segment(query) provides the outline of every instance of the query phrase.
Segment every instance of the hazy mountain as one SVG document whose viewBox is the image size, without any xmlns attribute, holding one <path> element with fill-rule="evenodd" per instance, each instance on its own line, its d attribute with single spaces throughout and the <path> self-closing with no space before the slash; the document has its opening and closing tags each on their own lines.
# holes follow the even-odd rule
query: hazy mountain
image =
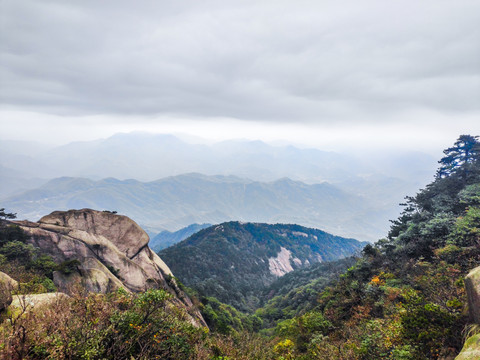
<svg viewBox="0 0 480 360">
<path fill-rule="evenodd" d="M 142 180 L 154 180 L 159 178 L 191 172 L 197 172 L 209 175 L 235 175 L 254 179 L 271 181 L 283 177 L 291 177 L 294 173 L 296 179 L 309 179 L 313 181 L 339 179 L 355 172 L 357 166 L 353 159 L 343 155 L 315 150 L 303 150 L 290 146 L 277 147 L 268 145 L 260 141 L 226 141 L 210 146 L 187 143 L 172 135 L 156 135 L 140 133 L 118 134 L 103 140 L 72 143 L 52 150 L 39 158 L 43 162 L 47 162 L 60 171 L 61 175 L 91 177 L 96 178 L 101 177 L 134 178 Z"/>
<path fill-rule="evenodd" d="M 212 226 L 212 224 L 193 224 L 174 232 L 165 230 L 150 239 L 149 246 L 156 252 L 166 248 L 179 242 L 187 238 L 193 234 L 199 231 L 208 227 Z"/>
<path fill-rule="evenodd" d="M 4 197 L 10 195 L 23 192 L 27 190 L 35 188 L 44 184 L 49 180 L 36 177 L 30 174 L 0 165 L 0 197 Z"/>
<path fill-rule="evenodd" d="M 319 230 L 293 225 L 228 222 L 201 230 L 185 240 L 159 252 L 159 254 L 184 285 L 192 287 L 205 296 L 213 296 L 222 301 L 243 310 L 255 308 L 258 304 L 260 292 L 282 275 L 294 270 L 314 263 L 333 260 L 349 256 L 363 248 L 365 244 L 353 239 L 348 239 L 332 235 Z"/>
<path fill-rule="evenodd" d="M 33 189 L 44 183 L 46 179 L 68 176 L 99 180 L 103 178 L 136 179 L 123 182 L 111 179 L 91 184 L 87 193 L 76 186 L 85 181 L 63 181 L 60 188 L 69 182 L 67 199 L 58 200 L 56 182 L 18 198 L 21 203 L 14 210 L 34 220 L 58 208 L 86 207 L 114 208 L 137 219 L 152 234 L 165 229 L 173 231 L 196 222 L 216 223 L 229 220 L 244 220 L 274 222 L 294 222 L 309 226 L 320 227 L 339 234 L 372 240 L 385 236 L 390 220 L 397 217 L 405 194 L 413 193 L 425 185 L 437 163 L 430 156 L 420 153 L 385 153 L 363 154 L 356 157 L 313 149 L 301 149 L 291 146 L 274 146 L 258 141 L 226 141 L 211 145 L 191 144 L 172 135 L 157 135 L 142 133 L 128 133 L 94 141 L 76 142 L 50 149 L 36 143 L 1 141 L 0 146 L 3 156 L 0 160 L 0 178 L 2 207 L 13 201 L 4 199 L 23 190 Z M 309 197 L 312 190 L 288 193 L 282 193 L 282 177 L 304 182 L 303 187 L 327 181 L 335 186 L 335 195 Z M 224 175 L 222 189 L 212 190 L 220 182 L 202 181 L 197 185 L 190 175 L 186 177 L 175 176 L 196 171 L 208 175 Z M 236 191 L 227 191 L 225 180 L 230 175 L 251 179 L 245 184 L 237 179 Z M 153 185 L 142 185 L 141 181 L 155 182 L 154 180 L 174 175 L 170 180 L 162 180 L 159 188 L 152 189 Z M 146 186 L 146 191 L 165 195 L 154 201 L 140 194 Z M 272 192 L 255 189 L 264 182 L 275 188 Z M 158 210 L 164 206 L 172 207 L 172 212 Z M 186 196 L 185 191 L 201 193 Z M 41 196 L 42 191 L 47 191 L 50 196 Z M 252 201 L 250 212 L 246 201 Z M 244 184 L 249 191 L 242 194 Z M 292 199 L 292 195 L 300 195 L 298 200 Z M 257 190 L 262 194 L 257 197 L 253 195 Z M 341 204 L 334 204 L 334 197 Z M 185 202 L 181 205 L 173 200 Z"/>
<path fill-rule="evenodd" d="M 261 182 L 230 176 L 208 176 L 197 174 L 187 174 L 148 182 L 142 182 L 135 180 L 119 180 L 112 178 L 95 181 L 83 178 L 61 178 L 55 179 L 36 189 L 3 200 L 1 205 L 10 211 L 17 212 L 19 217 L 35 220 L 55 210 L 62 210 L 88 208 L 114 210 L 129 216 L 143 226 L 159 231 L 167 229 L 173 231 L 194 223 L 218 223 L 232 220 L 274 223 L 294 223 L 323 229 L 333 233 L 365 240 L 374 240 L 384 235 L 388 226 L 388 212 L 381 211 L 366 198 L 350 194 L 328 183 L 310 185 L 285 178 L 272 182 Z"/>
<path fill-rule="evenodd" d="M 0 151 L 9 155 L 0 159 L 0 164 L 13 169 L 28 172 L 35 172 L 37 177 L 53 178 L 62 176 L 85 177 L 96 179 L 111 177 L 123 179 L 133 178 L 144 181 L 152 181 L 159 178 L 193 172 L 197 172 L 209 175 L 234 175 L 261 181 L 272 181 L 282 177 L 286 177 L 310 183 L 317 183 L 322 181 L 339 182 L 352 178 L 369 176 L 373 174 L 398 177 L 409 183 L 419 181 L 423 184 L 435 168 L 436 162 L 431 156 L 419 153 L 379 154 L 365 154 L 361 156 L 352 156 L 314 149 L 300 149 L 293 146 L 272 146 L 260 141 L 230 140 L 211 145 L 192 144 L 171 135 L 140 133 L 117 134 L 106 139 L 72 143 L 51 149 L 33 143 L 0 141 Z"/>
<path fill-rule="evenodd" d="M 350 157 L 313 149 L 302 150 L 291 146 L 272 146 L 259 141 L 227 141 L 209 146 L 187 143 L 172 135 L 157 135 L 141 133 L 132 133 L 128 134 L 117 134 L 107 139 L 85 142 L 76 142 L 50 150 L 39 157 L 40 163 L 47 163 L 54 168 L 58 176 L 77 176 L 93 178 L 115 177 L 124 179 L 131 178 L 149 181 L 168 176 L 192 172 L 197 172 L 209 175 L 232 175 L 270 181 L 283 177 L 290 177 L 294 175 L 295 179 L 312 181 L 340 179 L 358 172 L 360 167 L 357 161 Z"/>
</svg>

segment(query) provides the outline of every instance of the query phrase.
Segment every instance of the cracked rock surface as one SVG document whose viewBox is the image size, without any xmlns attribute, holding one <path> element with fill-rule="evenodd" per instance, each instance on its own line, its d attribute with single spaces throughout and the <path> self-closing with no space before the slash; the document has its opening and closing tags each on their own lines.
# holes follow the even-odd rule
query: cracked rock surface
<svg viewBox="0 0 480 360">
<path fill-rule="evenodd" d="M 203 320 L 198 312 L 192 309 L 192 302 L 178 287 L 168 266 L 148 246 L 149 238 L 145 231 L 130 218 L 110 212 L 87 209 L 80 210 L 56 211 L 41 218 L 38 222 L 22 221 L 13 221 L 18 225 L 29 235 L 29 242 L 54 258 L 57 263 L 73 261 L 74 270 L 62 272 L 57 270 L 54 274 L 54 282 L 59 290 L 68 294 L 77 286 L 81 286 L 88 291 L 104 293 L 117 290 L 122 287 L 128 291 L 137 292 L 144 291 L 150 288 L 164 288 L 174 295 L 174 302 L 187 308 L 203 325 Z"/>
</svg>

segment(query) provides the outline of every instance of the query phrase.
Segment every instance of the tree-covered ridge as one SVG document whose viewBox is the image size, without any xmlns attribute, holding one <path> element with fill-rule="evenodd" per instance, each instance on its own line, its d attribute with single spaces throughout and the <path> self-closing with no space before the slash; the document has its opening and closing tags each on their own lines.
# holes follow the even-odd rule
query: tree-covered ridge
<svg viewBox="0 0 480 360">
<path fill-rule="evenodd" d="M 351 257 L 340 260 L 314 264 L 303 268 L 297 269 L 281 277 L 275 281 L 263 291 L 261 299 L 262 303 L 261 307 L 254 312 L 262 320 L 262 328 L 267 329 L 276 325 L 278 321 L 292 318 L 312 310 L 318 305 L 318 293 L 334 281 L 350 267 L 354 265 L 356 261 L 355 257 Z"/>
<path fill-rule="evenodd" d="M 365 244 L 353 239 L 348 239 L 331 235 L 320 230 L 307 228 L 297 225 L 245 223 L 235 222 L 228 222 L 201 230 L 187 239 L 158 253 L 175 275 L 186 285 L 195 289 L 202 296 L 212 296 L 243 311 L 252 311 L 260 305 L 262 291 L 279 277 L 272 270 L 272 259 L 276 259 L 279 254 L 290 254 L 281 260 L 291 270 L 321 261 L 328 261 L 349 256 L 363 248 Z"/>
<path fill-rule="evenodd" d="M 404 211 L 398 219 L 393 222 L 388 238 L 366 246 L 359 261 L 345 273 L 335 285 L 329 287 L 318 295 L 319 303 L 310 317 L 300 316 L 279 324 L 276 331 L 284 340 L 278 344 L 285 353 L 296 358 L 315 359 L 439 359 L 456 354 L 462 346 L 467 323 L 465 294 L 463 280 L 466 274 L 480 263 L 480 160 L 477 137 L 464 135 L 460 137 L 453 147 L 445 150 L 445 157 L 440 160 L 440 168 L 434 181 L 414 196 L 407 198 Z M 313 317 L 319 326 L 309 328 L 305 324 Z"/>
</svg>

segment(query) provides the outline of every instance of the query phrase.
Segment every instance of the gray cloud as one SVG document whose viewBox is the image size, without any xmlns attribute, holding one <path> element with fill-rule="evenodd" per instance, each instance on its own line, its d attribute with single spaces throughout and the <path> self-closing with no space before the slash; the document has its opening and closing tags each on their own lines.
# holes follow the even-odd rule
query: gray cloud
<svg viewBox="0 0 480 360">
<path fill-rule="evenodd" d="M 0 4 L 0 101 L 6 107 L 67 115 L 90 114 L 169 114 L 193 117 L 226 117 L 249 120 L 311 122 L 352 120 L 388 121 L 390 114 L 419 110 L 432 112 L 473 113 L 480 111 L 480 32 L 480 2 L 471 0 L 445 1 L 273 1 L 180 1 L 53 1 L 2 0 Z"/>
</svg>

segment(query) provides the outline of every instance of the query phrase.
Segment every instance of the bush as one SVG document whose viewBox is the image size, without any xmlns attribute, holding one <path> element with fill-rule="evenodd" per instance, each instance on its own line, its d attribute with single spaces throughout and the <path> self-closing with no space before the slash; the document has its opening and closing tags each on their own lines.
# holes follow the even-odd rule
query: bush
<svg viewBox="0 0 480 360">
<path fill-rule="evenodd" d="M 62 273 L 63 274 L 68 275 L 76 271 L 77 267 L 81 264 L 80 263 L 78 260 L 74 259 L 72 260 L 67 260 L 61 263 L 56 266 L 56 270 Z"/>
<path fill-rule="evenodd" d="M 0 330 L 0 338 L 4 339 L 5 346 L 0 352 L 6 358 L 21 359 L 128 359 L 132 358 L 145 359 L 192 359 L 196 357 L 199 345 L 204 342 L 206 333 L 203 329 L 194 327 L 190 322 L 187 314 L 182 310 L 168 303 L 172 296 L 164 290 L 150 290 L 140 294 L 129 294 L 123 291 L 107 295 L 91 294 L 86 297 L 79 295 L 67 300 L 58 301 L 12 317 L 11 321 L 4 323 Z"/>
<path fill-rule="evenodd" d="M 34 247 L 32 245 L 28 245 L 24 243 L 17 240 L 14 240 L 4 244 L 0 249 L 0 253 L 2 254 L 9 260 L 21 259 L 24 263 L 30 261 L 35 251 Z"/>
</svg>

